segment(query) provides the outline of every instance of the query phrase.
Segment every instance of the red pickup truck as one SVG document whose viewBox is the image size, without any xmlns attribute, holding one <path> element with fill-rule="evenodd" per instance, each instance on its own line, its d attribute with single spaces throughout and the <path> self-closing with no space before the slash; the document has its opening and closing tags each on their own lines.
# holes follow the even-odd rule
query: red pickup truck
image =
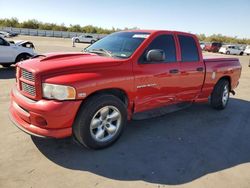
<svg viewBox="0 0 250 188">
<path fill-rule="evenodd" d="M 222 47 L 222 43 L 218 42 L 212 42 L 214 43 L 206 44 L 204 50 L 210 52 L 219 52 L 220 48 Z"/>
<path fill-rule="evenodd" d="M 209 102 L 215 109 L 224 109 L 228 102 L 230 92 L 234 94 L 234 89 L 238 85 L 241 72 L 241 66 L 238 59 L 232 58 L 215 58 L 203 59 L 198 40 L 195 35 L 181 32 L 140 30 L 114 33 L 100 40 L 86 48 L 82 53 L 56 53 L 41 55 L 17 64 L 16 83 L 11 93 L 10 119 L 23 131 L 35 136 L 59 138 L 72 136 L 79 142 L 89 148 L 97 149 L 107 147 L 117 140 L 126 126 L 127 120 L 145 118 L 160 115 L 186 107 L 193 103 L 200 102 Z"/>
</svg>

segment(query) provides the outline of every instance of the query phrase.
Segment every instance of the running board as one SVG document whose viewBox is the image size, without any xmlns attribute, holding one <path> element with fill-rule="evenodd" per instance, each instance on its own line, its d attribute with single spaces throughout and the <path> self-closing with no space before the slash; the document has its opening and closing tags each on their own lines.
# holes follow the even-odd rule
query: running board
<svg viewBox="0 0 250 188">
<path fill-rule="evenodd" d="M 181 103 L 165 106 L 166 107 L 157 108 L 155 109 L 142 112 L 140 112 L 133 114 L 132 119 L 135 120 L 139 120 L 148 119 L 165 115 L 166 114 L 181 110 L 191 106 L 192 104 L 192 102 L 183 102 L 185 103 Z"/>
</svg>

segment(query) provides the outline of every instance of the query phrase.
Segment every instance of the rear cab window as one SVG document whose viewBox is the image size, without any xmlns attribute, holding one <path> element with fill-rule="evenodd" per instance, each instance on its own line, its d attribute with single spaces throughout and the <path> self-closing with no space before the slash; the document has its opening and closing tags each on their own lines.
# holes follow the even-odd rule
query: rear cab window
<svg viewBox="0 0 250 188">
<path fill-rule="evenodd" d="M 181 61 L 184 62 L 198 62 L 200 60 L 199 55 L 199 53 L 195 39 L 191 36 L 183 35 L 178 35 L 179 45 L 180 43 L 181 57 Z"/>
</svg>

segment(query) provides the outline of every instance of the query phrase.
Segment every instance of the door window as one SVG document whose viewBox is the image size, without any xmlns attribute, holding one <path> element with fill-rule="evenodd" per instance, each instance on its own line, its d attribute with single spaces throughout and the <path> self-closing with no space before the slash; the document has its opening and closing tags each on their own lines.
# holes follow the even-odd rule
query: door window
<svg viewBox="0 0 250 188">
<path fill-rule="evenodd" d="M 182 62 L 198 62 L 199 60 L 199 56 L 198 49 L 196 43 L 196 42 L 193 37 L 189 36 L 179 35 L 178 37 L 180 45 L 181 51 Z"/>
<path fill-rule="evenodd" d="M 165 55 L 165 61 L 158 63 L 169 62 L 176 62 L 176 48 L 174 39 L 173 35 L 161 35 L 157 37 L 151 42 L 141 58 L 140 57 L 140 62 L 145 64 L 148 63 L 156 63 L 154 62 L 147 62 L 146 59 L 146 54 L 151 50 L 156 49 L 164 51 Z"/>
<path fill-rule="evenodd" d="M 3 46 L 8 46 L 9 45 L 4 39 L 0 38 L 0 45 Z"/>
</svg>

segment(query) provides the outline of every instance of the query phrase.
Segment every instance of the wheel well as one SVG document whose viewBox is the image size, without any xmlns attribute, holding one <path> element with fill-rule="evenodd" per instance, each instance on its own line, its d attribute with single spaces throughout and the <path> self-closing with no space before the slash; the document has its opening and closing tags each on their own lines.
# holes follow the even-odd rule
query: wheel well
<svg viewBox="0 0 250 188">
<path fill-rule="evenodd" d="M 31 54 L 25 52 L 20 54 L 16 57 L 15 62 L 17 62 L 18 58 L 21 56 L 25 55 L 32 56 Z"/>
<path fill-rule="evenodd" d="M 220 78 L 217 82 L 217 83 L 221 80 L 227 80 L 229 82 L 229 86 L 230 88 L 229 88 L 231 92 L 231 78 L 230 76 L 224 76 Z"/>
<path fill-rule="evenodd" d="M 93 97 L 97 95 L 105 94 L 109 94 L 115 96 L 121 100 L 127 107 L 128 105 L 128 97 L 126 93 L 124 93 L 126 92 L 122 90 L 117 88 L 114 88 L 110 89 L 106 89 L 97 91 L 91 94 L 86 98 L 83 100 L 88 100 L 88 98 Z"/>
</svg>

